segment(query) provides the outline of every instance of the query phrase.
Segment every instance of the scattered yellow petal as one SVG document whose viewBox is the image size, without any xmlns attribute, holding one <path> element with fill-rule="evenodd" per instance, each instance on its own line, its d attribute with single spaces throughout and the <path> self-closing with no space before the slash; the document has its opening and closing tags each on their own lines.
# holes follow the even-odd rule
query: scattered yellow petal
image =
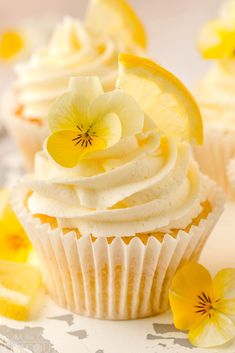
<svg viewBox="0 0 235 353">
<path fill-rule="evenodd" d="M 0 315 L 16 320 L 27 321 L 25 320 L 33 319 L 37 314 L 41 306 L 43 294 L 41 274 L 40 274 L 39 270 L 34 267 L 24 264 L 17 263 L 0 260 Z"/>
</svg>

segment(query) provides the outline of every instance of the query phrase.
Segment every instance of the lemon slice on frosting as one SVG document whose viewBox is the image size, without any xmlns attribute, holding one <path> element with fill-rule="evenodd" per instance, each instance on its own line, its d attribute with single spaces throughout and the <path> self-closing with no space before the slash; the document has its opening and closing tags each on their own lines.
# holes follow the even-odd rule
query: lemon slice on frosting
<svg viewBox="0 0 235 353">
<path fill-rule="evenodd" d="M 20 320 L 24 321 L 28 320 L 34 316 L 38 310 L 41 304 L 43 291 L 42 286 L 41 274 L 37 268 L 24 264 L 0 260 L 0 315 L 16 320 Z"/>
<path fill-rule="evenodd" d="M 146 48 L 147 42 L 145 30 L 143 25 L 138 17 L 134 11 L 128 3 L 124 0 L 92 0 L 87 14 L 86 21 L 86 25 L 89 30 L 95 34 L 98 33 L 102 35 L 107 36 L 113 37 L 116 41 L 121 43 L 123 42 L 130 46 L 133 42 L 142 48 Z"/>
<path fill-rule="evenodd" d="M 158 130 L 168 135 L 173 135 L 183 140 L 193 140 L 200 144 L 203 140 L 203 131 L 201 115 L 198 107 L 193 97 L 184 85 L 172 74 L 155 63 L 150 60 L 132 55 L 126 54 L 119 54 L 119 78 L 116 86 L 135 98 L 147 116 L 153 119 L 157 126 Z"/>
</svg>

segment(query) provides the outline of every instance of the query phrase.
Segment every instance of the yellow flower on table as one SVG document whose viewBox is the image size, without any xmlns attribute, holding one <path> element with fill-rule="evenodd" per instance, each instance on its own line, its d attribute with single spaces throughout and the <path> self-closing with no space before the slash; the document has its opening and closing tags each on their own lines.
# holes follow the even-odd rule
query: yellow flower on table
<svg viewBox="0 0 235 353">
<path fill-rule="evenodd" d="M 190 263 L 177 272 L 173 280 L 170 291 L 169 296 L 171 307 L 173 314 L 175 327 L 181 330 L 189 331 L 189 340 L 195 346 L 207 348 L 221 345 L 229 341 L 235 337 L 235 269 L 224 269 L 217 273 L 213 280 L 207 270 L 201 265 L 194 263 Z"/>
<path fill-rule="evenodd" d="M 142 131 L 144 123 L 144 114 L 135 99 L 120 90 L 104 93 L 100 82 L 97 77 L 79 77 L 70 80 L 70 91 L 59 98 L 52 106 L 49 112 L 48 120 L 50 129 L 52 133 L 46 141 L 46 147 L 47 151 L 54 161 L 66 168 L 73 168 L 83 159 L 89 157 L 92 152 L 104 150 L 118 143 L 122 137 L 134 135 Z"/>
<path fill-rule="evenodd" d="M 18 262 L 25 262 L 27 261 L 32 250 L 32 246 L 24 230 L 18 220 L 9 203 L 9 193 L 5 190 L 0 190 L 0 207 L 1 211 L 0 220 L 0 260 L 4 260 Z"/>
</svg>

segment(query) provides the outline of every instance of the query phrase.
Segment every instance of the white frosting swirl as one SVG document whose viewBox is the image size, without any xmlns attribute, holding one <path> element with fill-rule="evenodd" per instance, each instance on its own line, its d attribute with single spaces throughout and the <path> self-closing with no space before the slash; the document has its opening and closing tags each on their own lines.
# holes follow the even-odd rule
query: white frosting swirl
<svg viewBox="0 0 235 353">
<path fill-rule="evenodd" d="M 206 123 L 226 127 L 233 125 L 235 126 L 235 113 L 234 115 L 235 107 L 235 60 L 230 60 L 222 60 L 217 62 L 211 69 L 203 80 L 198 85 L 196 94 L 199 105 L 202 112 L 203 117 Z"/>
<path fill-rule="evenodd" d="M 75 76 L 99 76 L 105 90 L 108 90 L 114 87 L 117 76 L 117 57 L 120 50 L 125 50 L 125 48 L 119 48 L 117 43 L 108 38 L 96 38 L 86 31 L 83 25 L 76 20 L 67 17 L 56 28 L 48 47 L 40 50 L 34 54 L 29 62 L 16 67 L 18 78 L 15 86 L 17 94 L 17 99 L 23 108 L 23 115 L 26 119 L 33 118 L 44 119 L 47 115 L 49 107 L 53 101 L 67 90 L 69 78 Z M 129 48 L 134 53 L 138 53 L 139 48 Z"/>
<path fill-rule="evenodd" d="M 160 136 L 152 129 L 132 137 L 124 138 L 116 145 L 104 151 L 93 153 L 91 159 L 84 160 L 73 170 L 64 169 L 52 162 L 45 152 L 40 152 L 36 158 L 35 175 L 25 178 L 23 182 L 32 193 L 28 200 L 27 206 L 32 214 L 42 214 L 57 218 L 59 226 L 65 228 L 78 228 L 82 235 L 92 234 L 98 237 L 119 236 L 132 236 L 137 233 L 176 229 L 184 229 L 201 211 L 201 204 L 203 199 L 200 174 L 197 165 L 191 160 L 190 149 L 188 143 L 177 143 L 172 139 Z"/>
</svg>

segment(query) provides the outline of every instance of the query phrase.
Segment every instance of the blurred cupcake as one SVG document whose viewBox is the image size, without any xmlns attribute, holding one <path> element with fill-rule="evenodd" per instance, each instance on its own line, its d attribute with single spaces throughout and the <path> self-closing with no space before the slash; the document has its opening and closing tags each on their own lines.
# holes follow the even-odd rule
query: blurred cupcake
<svg viewBox="0 0 235 353">
<path fill-rule="evenodd" d="M 28 59 L 36 49 L 48 43 L 48 41 L 51 35 L 57 19 L 53 16 L 42 16 L 44 17 L 25 19 L 14 25 L 15 26 L 0 27 L 0 73 L 1 79 L 0 96 L 4 92 L 5 88 L 10 85 L 14 77 L 13 67 L 17 62 Z M 2 119 L 2 113 L 0 109 L 0 133 L 3 128 Z"/>
<path fill-rule="evenodd" d="M 30 55 L 36 50 L 40 47 L 44 46 L 48 41 L 52 33 L 52 31 L 58 19 L 54 16 L 45 16 L 38 18 L 33 18 L 25 19 L 19 23 L 13 26 L 9 26 L 4 28 L 0 28 L 0 65 L 4 65 L 4 68 L 10 67 L 14 64 L 21 60 L 29 59 Z"/>
<path fill-rule="evenodd" d="M 47 47 L 36 51 L 27 63 L 16 66 L 17 79 L 12 90 L 3 98 L 3 115 L 5 124 L 10 133 L 17 142 L 24 156 L 28 169 L 32 169 L 35 153 L 42 148 L 42 143 L 49 133 L 46 117 L 50 106 L 55 99 L 66 91 L 70 76 L 98 75 L 106 92 L 113 88 L 117 77 L 117 57 L 120 50 L 132 53 L 141 53 L 146 47 L 146 41 L 145 32 L 141 23 L 129 5 L 123 0 L 117 0 L 110 2 L 100 0 L 92 1 L 86 19 L 83 24 L 76 20 L 69 17 L 65 18 L 56 28 Z"/>
<path fill-rule="evenodd" d="M 235 156 L 235 0 L 227 2 L 222 9 L 218 19 L 208 22 L 202 30 L 199 40 L 199 48 L 204 58 L 217 60 L 213 66 L 203 79 L 199 83 L 197 88 L 196 95 L 201 111 L 204 122 L 205 134 L 204 145 L 201 147 L 195 146 L 195 155 L 200 165 L 202 171 L 215 180 L 226 192 L 228 196 L 232 196 L 232 194 L 227 175 L 227 166 L 230 159 Z"/>
<path fill-rule="evenodd" d="M 186 262 L 197 259 L 223 208 L 223 197 L 213 182 L 201 175 L 196 164 L 191 158 L 189 140 L 202 141 L 202 129 L 200 113 L 191 95 L 178 79 L 151 61 L 131 55 L 121 54 L 119 61 L 120 68 L 117 89 L 105 94 L 98 77 L 80 77 L 70 79 L 69 91 L 60 97 L 51 107 L 49 113 L 49 125 L 51 133 L 44 145 L 44 150 L 36 155 L 35 173 L 24 178 L 17 188 L 14 198 L 14 206 L 38 253 L 49 293 L 58 304 L 78 314 L 104 319 L 132 319 L 149 316 L 164 311 L 168 308 L 168 293 L 172 278 L 179 267 Z"/>
</svg>

